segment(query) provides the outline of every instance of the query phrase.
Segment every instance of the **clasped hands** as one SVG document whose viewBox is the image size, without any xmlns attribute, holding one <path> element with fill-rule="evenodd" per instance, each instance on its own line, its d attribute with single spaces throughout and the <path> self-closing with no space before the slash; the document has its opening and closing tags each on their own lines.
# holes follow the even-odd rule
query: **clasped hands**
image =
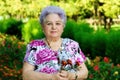
<svg viewBox="0 0 120 80">
<path fill-rule="evenodd" d="M 62 70 L 54 75 L 55 79 L 56 80 L 69 80 L 69 75 L 68 71 Z"/>
</svg>

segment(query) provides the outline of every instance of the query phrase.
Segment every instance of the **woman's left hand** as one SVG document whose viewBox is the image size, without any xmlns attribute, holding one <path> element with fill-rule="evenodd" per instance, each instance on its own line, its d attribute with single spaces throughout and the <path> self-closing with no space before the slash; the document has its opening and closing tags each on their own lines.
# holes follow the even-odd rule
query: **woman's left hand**
<svg viewBox="0 0 120 80">
<path fill-rule="evenodd" d="M 59 76 L 60 80 L 69 80 L 68 77 L 68 72 L 63 70 L 59 72 Z"/>
</svg>

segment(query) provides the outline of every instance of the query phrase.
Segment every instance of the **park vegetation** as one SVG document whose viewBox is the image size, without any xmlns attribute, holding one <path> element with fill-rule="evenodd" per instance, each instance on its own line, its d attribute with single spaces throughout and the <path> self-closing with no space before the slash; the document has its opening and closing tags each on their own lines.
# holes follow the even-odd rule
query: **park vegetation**
<svg viewBox="0 0 120 80">
<path fill-rule="evenodd" d="M 64 29 L 64 31 L 62 37 L 67 38 L 65 37 L 75 40 L 80 43 L 79 44 L 81 49 L 87 57 L 86 64 L 88 68 L 89 72 L 88 79 L 86 80 L 119 80 L 120 78 L 120 53 L 120 36 L 119 38 L 120 32 L 120 17 L 119 19 L 120 11 L 120 1 L 118 0 L 0 0 L 0 59 L 1 57 L 0 64 L 0 80 L 22 80 L 22 67 L 24 56 L 26 52 L 26 48 L 27 44 L 28 43 L 32 40 L 36 39 L 40 39 L 44 37 L 44 35 L 42 31 L 41 26 L 38 19 L 41 11 L 43 8 L 49 5 L 55 5 L 59 6 L 65 10 L 68 20 Z"/>
</svg>

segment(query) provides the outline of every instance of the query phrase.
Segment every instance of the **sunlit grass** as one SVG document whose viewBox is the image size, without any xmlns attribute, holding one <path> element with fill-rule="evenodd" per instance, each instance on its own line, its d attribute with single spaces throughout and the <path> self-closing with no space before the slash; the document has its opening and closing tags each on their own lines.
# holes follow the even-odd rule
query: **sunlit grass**
<svg viewBox="0 0 120 80">
<path fill-rule="evenodd" d="M 115 24 L 111 26 L 111 29 L 114 30 L 120 30 L 120 24 Z"/>
</svg>

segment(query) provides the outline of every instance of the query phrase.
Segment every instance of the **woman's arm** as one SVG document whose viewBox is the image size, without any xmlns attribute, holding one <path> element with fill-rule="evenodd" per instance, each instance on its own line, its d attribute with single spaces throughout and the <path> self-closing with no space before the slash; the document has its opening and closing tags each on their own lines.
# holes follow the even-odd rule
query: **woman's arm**
<svg viewBox="0 0 120 80">
<path fill-rule="evenodd" d="M 22 77 L 23 75 L 23 80 L 55 80 L 55 76 L 54 78 L 52 74 L 48 74 L 37 72 L 34 71 L 34 66 L 26 62 L 24 62 L 23 66 L 23 70 Z"/>
<path fill-rule="evenodd" d="M 67 72 L 61 72 L 63 73 L 59 72 L 54 74 L 47 74 L 39 72 L 35 72 L 34 69 L 35 67 L 32 65 L 26 62 L 24 62 L 23 67 L 23 73 L 22 74 L 23 80 L 68 80 L 67 76 Z"/>
<path fill-rule="evenodd" d="M 76 77 L 78 78 L 76 80 L 82 80 L 87 79 L 88 75 L 88 70 L 85 64 L 86 63 L 82 63 L 78 68 L 78 71 L 75 73 L 71 73 L 69 72 L 68 74 L 69 80 L 75 80 Z"/>
</svg>

